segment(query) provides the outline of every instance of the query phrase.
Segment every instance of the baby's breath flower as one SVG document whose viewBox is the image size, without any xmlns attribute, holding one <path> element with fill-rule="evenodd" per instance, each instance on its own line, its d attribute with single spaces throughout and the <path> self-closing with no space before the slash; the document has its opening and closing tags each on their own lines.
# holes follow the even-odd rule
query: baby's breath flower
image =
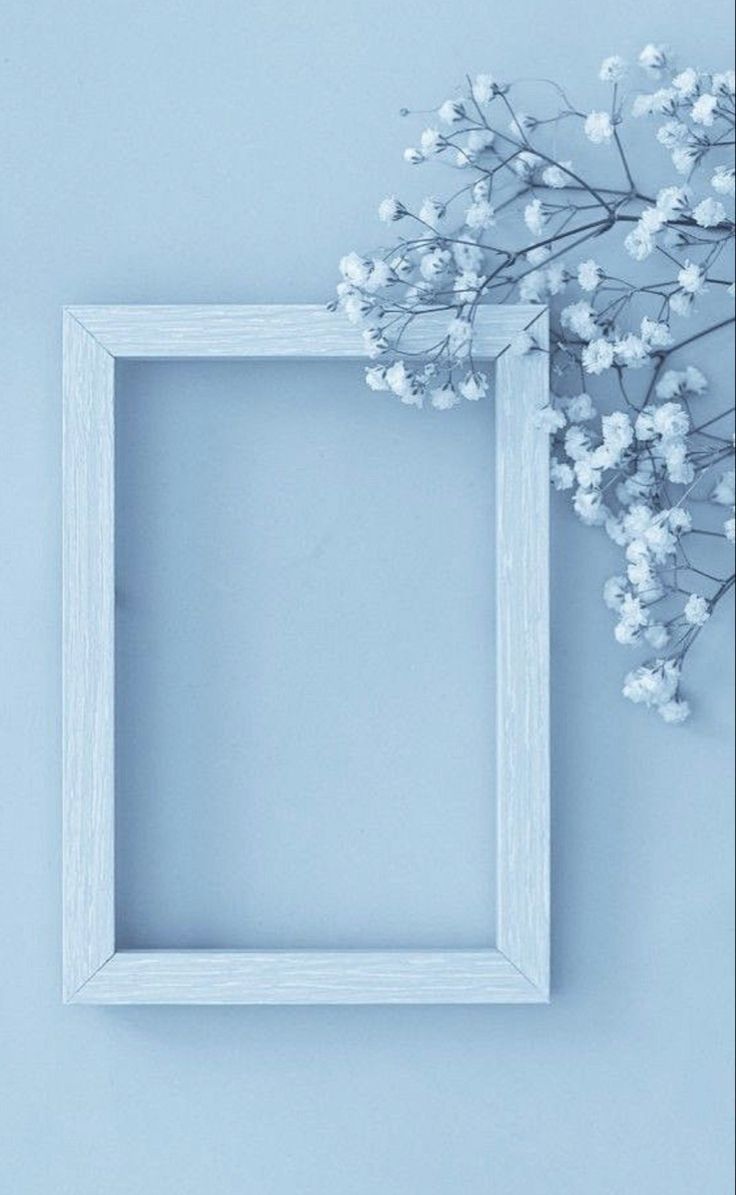
<svg viewBox="0 0 736 1195">
<path fill-rule="evenodd" d="M 559 461 L 557 457 L 553 457 L 551 462 L 550 471 L 550 476 L 555 489 L 559 491 L 563 491 L 571 488 L 574 484 L 575 476 L 572 468 L 569 464 Z"/>
<path fill-rule="evenodd" d="M 736 501 L 736 472 L 733 470 L 728 470 L 722 474 L 711 494 L 711 501 L 719 505 L 728 506 L 733 506 Z"/>
<path fill-rule="evenodd" d="M 565 426 L 566 421 L 562 412 L 551 405 L 547 405 L 536 412 L 534 417 L 535 425 L 538 429 L 546 432 L 551 435 L 560 429 Z"/>
<path fill-rule="evenodd" d="M 589 394 L 582 393 L 578 395 L 564 400 L 564 409 L 569 422 L 574 423 L 587 422 L 594 418 L 596 413 L 595 407 Z"/>
<path fill-rule="evenodd" d="M 716 168 L 712 177 L 711 182 L 712 187 L 719 193 L 724 195 L 733 197 L 736 193 L 736 177 L 734 168 L 721 165 Z"/>
<path fill-rule="evenodd" d="M 718 101 L 716 96 L 708 93 L 699 96 L 691 108 L 691 117 L 694 122 L 708 128 L 714 124 Z"/>
<path fill-rule="evenodd" d="M 706 275 L 703 269 L 698 265 L 688 260 L 677 275 L 678 284 L 681 290 L 688 294 L 696 295 L 702 292 L 704 288 Z"/>
<path fill-rule="evenodd" d="M 606 58 L 602 63 L 599 72 L 599 78 L 604 82 L 618 82 L 625 77 L 627 70 L 627 66 L 625 60 L 617 54 Z"/>
<path fill-rule="evenodd" d="M 389 223 L 397 221 L 403 218 L 407 213 L 406 208 L 393 194 L 383 199 L 379 205 L 378 210 L 379 219 L 385 223 Z"/>
<path fill-rule="evenodd" d="M 460 400 L 459 396 L 449 381 L 442 386 L 435 388 L 430 391 L 430 402 L 433 407 L 438 410 L 448 410 L 457 405 Z"/>
<path fill-rule="evenodd" d="M 577 272 L 577 277 L 578 283 L 583 290 L 587 292 L 595 291 L 601 282 L 603 275 L 600 267 L 593 259 L 589 259 L 579 264 Z"/>
<path fill-rule="evenodd" d="M 688 127 L 680 121 L 676 120 L 669 120 L 657 130 L 657 139 L 662 145 L 671 150 L 685 143 L 690 135 Z"/>
<path fill-rule="evenodd" d="M 567 161 L 558 164 L 556 163 L 546 166 L 542 172 L 542 181 L 546 186 L 556 189 L 561 189 L 569 186 L 570 180 L 568 170 L 572 165 L 572 161 Z"/>
<path fill-rule="evenodd" d="M 657 45 L 649 43 L 641 51 L 638 58 L 639 65 L 644 69 L 651 73 L 658 74 L 668 65 L 668 56 L 666 47 L 662 45 Z"/>
<path fill-rule="evenodd" d="M 470 401 L 478 401 L 488 392 L 488 381 L 485 374 L 477 372 L 469 372 L 458 385 L 458 390 L 462 397 Z"/>
<path fill-rule="evenodd" d="M 710 611 L 709 604 L 705 598 L 693 592 L 688 598 L 683 610 L 685 621 L 691 625 L 699 627 L 705 624 L 710 616 Z"/>
<path fill-rule="evenodd" d="M 467 210 L 465 219 L 467 226 L 475 231 L 479 231 L 487 229 L 495 224 L 495 212 L 493 207 L 487 200 L 475 201 Z"/>
<path fill-rule="evenodd" d="M 726 220 L 726 211 L 724 205 L 710 196 L 700 202 L 693 210 L 693 217 L 698 225 L 704 228 L 708 228 L 717 227 Z"/>
<path fill-rule="evenodd" d="M 699 78 L 698 73 L 694 68 L 690 67 L 677 74 L 672 80 L 672 84 L 676 91 L 684 98 L 689 98 L 697 91 Z"/>
<path fill-rule="evenodd" d="M 672 700 L 659 705 L 657 711 L 662 719 L 667 723 L 672 724 L 679 724 L 685 721 L 690 715 L 690 708 L 689 703 L 685 700 Z"/>
<path fill-rule="evenodd" d="M 612 344 L 603 338 L 596 338 L 584 347 L 582 354 L 582 362 L 585 372 L 595 376 L 603 373 L 613 365 L 614 357 L 614 350 Z"/>
<path fill-rule="evenodd" d="M 536 236 L 542 236 L 546 222 L 546 217 L 542 201 L 538 199 L 534 199 L 524 208 L 524 220 L 527 227 L 532 234 Z"/>
<path fill-rule="evenodd" d="M 466 116 L 466 112 L 463 103 L 459 100 L 448 99 L 438 108 L 437 113 L 438 117 L 445 123 L 449 125 L 462 121 Z"/>
<path fill-rule="evenodd" d="M 614 132 L 614 127 L 609 113 L 594 111 L 587 116 L 584 123 L 584 130 L 586 135 L 591 142 L 595 144 L 604 144 L 612 139 Z"/>
<path fill-rule="evenodd" d="M 477 74 L 471 86 L 471 93 L 473 98 L 478 104 L 483 105 L 488 104 L 494 95 L 495 87 L 493 76 L 489 74 Z"/>
<path fill-rule="evenodd" d="M 528 354 L 537 346 L 533 336 L 528 331 L 524 330 L 514 335 L 509 345 L 509 351 L 512 356 L 520 357 Z"/>
<path fill-rule="evenodd" d="M 713 89 L 715 93 L 727 97 L 733 97 L 736 92 L 736 73 L 732 69 L 724 72 L 720 72 L 713 75 L 712 80 Z"/>
</svg>

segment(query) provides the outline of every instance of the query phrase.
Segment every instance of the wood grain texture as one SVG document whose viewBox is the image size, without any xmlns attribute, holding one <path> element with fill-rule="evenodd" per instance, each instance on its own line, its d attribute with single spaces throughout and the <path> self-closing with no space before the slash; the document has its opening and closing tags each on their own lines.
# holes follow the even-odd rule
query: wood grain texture
<svg viewBox="0 0 736 1195">
<path fill-rule="evenodd" d="M 120 951 L 78 991 L 75 1003 L 155 1003 L 318 1004 L 543 1002 L 544 996 L 499 951 L 369 951 L 347 950 L 325 951 L 174 951 Z"/>
<path fill-rule="evenodd" d="M 522 357 L 505 354 L 496 365 L 497 497 L 497 718 L 498 946 L 547 998 L 549 987 L 550 893 L 549 851 L 549 436 L 536 426 L 535 410 L 548 402 L 548 357 L 546 352 L 534 352 Z M 548 341 L 547 313 L 535 326 L 535 336 L 546 349 Z"/>
<path fill-rule="evenodd" d="M 114 359 L 67 313 L 64 322 L 63 437 L 63 905 L 64 996 L 67 1000 L 114 951 L 114 729 L 113 720 L 114 698 Z"/>
<path fill-rule="evenodd" d="M 360 329 L 349 324 L 343 313 L 333 313 L 318 305 L 276 305 L 248 306 L 94 306 L 68 309 L 115 358 L 285 358 L 308 359 L 350 358 L 361 359 L 366 357 Z M 494 357 L 506 347 L 514 334 L 539 316 L 543 309 L 535 305 L 482 307 L 477 315 L 478 357 Z M 401 342 L 407 350 L 418 351 L 435 343 L 448 324 L 446 311 L 426 315 L 408 327 Z"/>
<path fill-rule="evenodd" d="M 497 447 L 497 717 L 498 923 L 495 949 L 472 951 L 114 951 L 114 358 L 365 358 L 360 332 L 321 307 L 88 307 L 67 309 L 64 318 L 64 609 L 63 632 L 64 715 L 64 997 L 79 1003 L 545 1003 L 549 989 L 548 478 L 548 441 L 534 424 L 534 410 L 548 399 L 548 357 L 543 351 L 515 357 L 505 350 L 516 332 L 533 325 L 538 340 L 546 345 L 547 317 L 544 308 L 527 306 L 482 308 L 480 356 L 497 358 L 495 396 Z M 405 341 L 417 349 L 426 341 Z"/>
</svg>

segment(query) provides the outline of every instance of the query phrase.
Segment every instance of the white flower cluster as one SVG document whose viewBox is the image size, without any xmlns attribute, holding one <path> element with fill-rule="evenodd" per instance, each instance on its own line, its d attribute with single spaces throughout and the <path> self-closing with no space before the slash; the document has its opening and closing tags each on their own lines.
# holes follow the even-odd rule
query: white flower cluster
<svg viewBox="0 0 736 1195">
<path fill-rule="evenodd" d="M 379 219 L 402 233 L 392 245 L 366 256 L 352 252 L 342 259 L 336 305 L 363 330 L 369 388 L 393 394 L 404 404 L 444 411 L 485 397 L 490 381 L 474 357 L 476 315 L 483 304 L 512 301 L 550 306 L 553 401 L 536 418 L 552 440 L 551 481 L 557 490 L 569 492 L 575 512 L 586 525 L 601 527 L 623 554 L 622 570 L 604 586 L 604 600 L 615 615 L 614 637 L 622 646 L 641 645 L 657 654 L 627 675 L 623 694 L 632 701 L 654 708 L 669 724 L 684 721 L 690 709 L 679 690 L 683 659 L 735 578 L 702 567 L 696 547 L 718 541 L 729 554 L 736 535 L 732 436 L 722 424 L 730 409 L 711 415 L 707 376 L 682 355 L 732 322 L 735 173 L 732 156 L 736 110 L 735 74 L 677 66 L 664 46 L 650 44 L 639 55 L 639 66 L 655 81 L 651 91 L 626 99 L 628 68 L 622 57 L 610 56 L 600 66 L 598 79 L 609 87 L 608 101 L 586 113 L 569 102 L 553 116 L 535 117 L 516 106 L 516 86 L 482 73 L 437 108 L 436 117 L 403 156 L 412 167 L 438 159 L 460 174 L 449 200 L 430 195 L 415 207 L 392 194 L 378 204 Z M 628 114 L 654 120 L 656 150 L 669 173 L 651 194 L 638 186 L 626 151 L 624 125 Z M 573 155 L 561 158 L 554 146 L 564 122 L 582 134 L 578 156 L 612 155 L 622 174 L 618 187 L 591 182 Z M 616 241 L 640 270 L 640 280 L 623 279 L 611 266 L 603 242 Z M 519 355 L 541 351 L 532 319 L 505 351 Z M 697 321 L 705 295 L 727 307 L 710 324 Z M 595 241 L 595 257 L 580 247 Z"/>
</svg>

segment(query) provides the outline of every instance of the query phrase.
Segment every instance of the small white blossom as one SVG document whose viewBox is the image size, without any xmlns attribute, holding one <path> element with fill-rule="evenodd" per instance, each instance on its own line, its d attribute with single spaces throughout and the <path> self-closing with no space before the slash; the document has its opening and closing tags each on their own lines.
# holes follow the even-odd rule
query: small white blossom
<svg viewBox="0 0 736 1195">
<path fill-rule="evenodd" d="M 711 182 L 712 187 L 720 194 L 732 197 L 736 194 L 736 174 L 734 168 L 722 165 L 717 167 L 712 177 Z"/>
<path fill-rule="evenodd" d="M 589 394 L 582 393 L 564 401 L 564 407 L 568 420 L 572 423 L 586 422 L 593 419 L 595 415 L 595 408 Z"/>
<path fill-rule="evenodd" d="M 662 442 L 662 450 L 668 478 L 675 484 L 688 485 L 693 481 L 695 474 L 693 463 L 688 459 L 687 446 L 684 438 L 675 437 Z"/>
<path fill-rule="evenodd" d="M 445 139 L 439 130 L 434 127 L 429 127 L 424 129 L 420 137 L 420 146 L 422 153 L 426 156 L 432 156 L 439 152 L 445 143 Z"/>
<path fill-rule="evenodd" d="M 411 165 L 417 165 L 421 163 L 425 160 L 424 154 L 416 148 L 412 147 L 409 147 L 404 150 L 403 155 L 404 160 Z"/>
<path fill-rule="evenodd" d="M 459 122 L 465 118 L 466 114 L 465 109 L 462 102 L 458 100 L 447 99 L 437 110 L 437 114 L 442 121 L 449 125 Z"/>
<path fill-rule="evenodd" d="M 554 189 L 562 189 L 569 185 L 570 181 L 568 170 L 572 165 L 571 160 L 557 164 L 549 164 L 542 172 L 542 182 L 547 186 Z"/>
<path fill-rule="evenodd" d="M 678 186 L 669 186 L 658 191 L 656 202 L 656 208 L 664 222 L 676 219 L 686 211 L 689 203 L 689 197 L 687 188 Z"/>
<path fill-rule="evenodd" d="M 671 156 L 673 164 L 678 173 L 685 175 L 689 174 L 697 164 L 701 156 L 701 151 L 695 146 L 691 145 L 677 146 L 672 151 Z"/>
<path fill-rule="evenodd" d="M 565 426 L 566 421 L 562 412 L 550 405 L 548 405 L 535 412 L 534 422 L 536 427 L 552 436 L 558 430 Z"/>
<path fill-rule="evenodd" d="M 657 140 L 667 149 L 672 150 L 686 142 L 690 136 L 690 132 L 687 125 L 678 120 L 674 119 L 665 122 L 657 131 Z"/>
<path fill-rule="evenodd" d="M 586 292 L 593 292 L 599 285 L 603 276 L 601 268 L 592 258 L 580 263 L 577 270 L 577 278 L 579 286 Z"/>
<path fill-rule="evenodd" d="M 377 391 L 388 391 L 390 388 L 386 377 L 387 371 L 384 366 L 375 366 L 366 368 L 365 372 L 366 382 L 370 389 Z"/>
<path fill-rule="evenodd" d="M 701 201 L 693 210 L 693 217 L 698 225 L 704 228 L 716 227 L 726 221 L 726 211 L 722 203 L 710 197 Z"/>
<path fill-rule="evenodd" d="M 583 429 L 577 426 L 569 427 L 566 433 L 564 443 L 566 454 L 572 460 L 577 462 L 586 459 L 590 450 L 590 439 L 587 432 Z"/>
<path fill-rule="evenodd" d="M 464 358 L 469 354 L 472 338 L 472 325 L 469 320 L 461 318 L 454 318 L 448 326 L 447 333 L 449 351 L 457 358 Z"/>
<path fill-rule="evenodd" d="M 559 491 L 563 491 L 572 488 L 575 479 L 572 467 L 566 463 L 560 461 L 554 456 L 551 461 L 550 472 L 550 476 L 555 489 Z"/>
<path fill-rule="evenodd" d="M 613 346 L 603 338 L 597 338 L 586 345 L 582 353 L 582 362 L 584 370 L 588 373 L 594 375 L 600 375 L 612 366 L 614 359 L 614 353 Z"/>
<path fill-rule="evenodd" d="M 736 471 L 730 470 L 723 473 L 711 494 L 711 500 L 718 505 L 729 506 L 733 506 L 736 501 Z"/>
<path fill-rule="evenodd" d="M 541 236 L 544 230 L 546 223 L 546 217 L 541 200 L 535 199 L 525 207 L 524 214 L 524 220 L 527 227 L 532 234 L 536 236 Z"/>
<path fill-rule="evenodd" d="M 698 73 L 694 68 L 690 67 L 682 71 L 672 79 L 672 85 L 683 98 L 688 98 L 696 92 L 699 78 Z"/>
<path fill-rule="evenodd" d="M 724 533 L 727 540 L 732 544 L 736 543 L 736 517 L 732 516 L 724 522 Z"/>
<path fill-rule="evenodd" d="M 495 85 L 493 77 L 489 74 L 477 74 L 471 86 L 471 91 L 473 98 L 478 104 L 485 105 L 490 101 L 494 93 Z"/>
<path fill-rule="evenodd" d="M 641 336 L 644 341 L 652 347 L 657 348 L 667 347 L 672 344 L 673 338 L 668 324 L 661 321 L 654 320 L 646 316 L 642 319 L 640 327 Z"/>
<path fill-rule="evenodd" d="M 561 262 L 556 262 L 546 268 L 546 275 L 547 285 L 550 295 L 556 295 L 562 292 L 566 288 L 568 277 L 565 265 Z"/>
<path fill-rule="evenodd" d="M 354 285 L 359 286 L 365 283 L 369 276 L 371 268 L 371 263 L 354 252 L 342 257 L 339 264 L 340 272 L 345 280 Z"/>
<path fill-rule="evenodd" d="M 625 77 L 627 70 L 627 65 L 624 59 L 617 55 L 606 57 L 602 63 L 599 72 L 599 77 L 602 82 L 618 82 Z"/>
<path fill-rule="evenodd" d="M 430 391 L 430 402 L 433 407 L 438 410 L 447 410 L 457 405 L 460 400 L 460 398 L 450 382 Z"/>
<path fill-rule="evenodd" d="M 653 252 L 655 245 L 655 241 L 652 235 L 638 222 L 624 240 L 624 245 L 627 252 L 635 261 L 640 262 L 646 260 Z"/>
<path fill-rule="evenodd" d="M 687 623 L 694 626 L 703 626 L 710 616 L 710 607 L 708 601 L 702 596 L 692 593 L 688 598 L 683 610 L 683 614 Z"/>
<path fill-rule="evenodd" d="M 419 267 L 422 277 L 428 281 L 432 281 L 442 274 L 446 269 L 451 259 L 451 255 L 445 250 L 434 249 L 422 256 Z"/>
<path fill-rule="evenodd" d="M 665 438 L 681 437 L 686 435 L 690 427 L 689 417 L 684 407 L 678 403 L 672 402 L 667 402 L 655 409 L 653 415 L 654 430 L 661 436 Z"/>
<path fill-rule="evenodd" d="M 706 277 L 705 273 L 698 264 L 693 263 L 688 260 L 683 268 L 678 272 L 677 279 L 680 288 L 684 293 L 695 295 L 703 291 Z"/>
<path fill-rule="evenodd" d="M 596 490 L 579 488 L 576 492 L 573 501 L 573 507 L 581 521 L 587 526 L 600 526 L 604 524 L 610 513 L 603 502 L 600 492 Z"/>
<path fill-rule="evenodd" d="M 603 599 L 606 606 L 613 611 L 619 611 L 622 606 L 624 598 L 628 590 L 626 578 L 621 576 L 612 576 L 606 581 L 603 588 Z"/>
<path fill-rule="evenodd" d="M 473 401 L 477 401 L 483 397 L 488 391 L 488 383 L 486 375 L 478 372 L 469 372 L 459 384 L 458 388 L 459 392 L 466 400 Z"/>
<path fill-rule="evenodd" d="M 540 266 L 551 254 L 551 249 L 550 245 L 538 246 L 527 251 L 526 258 L 529 263 L 534 266 Z"/>
<path fill-rule="evenodd" d="M 714 123 L 718 101 L 716 96 L 708 93 L 701 94 L 693 105 L 691 111 L 691 116 L 693 121 L 706 127 L 711 127 Z"/>
<path fill-rule="evenodd" d="M 536 154 L 530 151 L 525 150 L 517 154 L 511 164 L 514 171 L 519 177 L 525 181 L 532 181 L 535 171 L 542 165 L 544 160 Z"/>
<path fill-rule="evenodd" d="M 696 367 L 690 366 L 681 371 L 673 370 L 668 370 L 657 383 L 655 390 L 657 397 L 666 400 L 672 399 L 684 394 L 697 395 L 704 393 L 707 388 L 707 381 L 703 374 Z"/>
<path fill-rule="evenodd" d="M 618 411 L 608 415 L 604 415 L 601 421 L 604 445 L 612 456 L 612 464 L 617 463 L 623 454 L 632 444 L 634 437 L 634 431 L 627 413 Z"/>
<path fill-rule="evenodd" d="M 445 207 L 440 201 L 432 197 L 428 197 L 424 201 L 419 211 L 419 219 L 433 229 L 437 228 L 439 224 L 445 216 Z"/>
<path fill-rule="evenodd" d="M 672 724 L 679 724 L 685 721 L 690 715 L 690 708 L 689 703 L 685 700 L 673 700 L 659 705 L 657 711 L 662 719 L 667 723 Z"/>
<path fill-rule="evenodd" d="M 644 631 L 644 636 L 649 645 L 656 650 L 660 651 L 669 643 L 670 637 L 668 630 L 663 624 L 653 623 L 646 627 Z"/>
<path fill-rule="evenodd" d="M 635 703 L 640 703 L 649 706 L 660 706 L 674 699 L 677 691 L 680 675 L 679 665 L 675 660 L 659 659 L 651 663 L 643 665 L 625 677 L 623 693 L 626 698 Z"/>
<path fill-rule="evenodd" d="M 406 209 L 401 202 L 397 200 L 396 196 L 392 195 L 383 199 L 379 205 L 378 210 L 379 219 L 386 223 L 396 222 L 406 215 Z"/>
<path fill-rule="evenodd" d="M 712 80 L 713 90 L 718 94 L 728 97 L 733 97 L 736 92 L 736 74 L 733 69 L 723 72 L 719 72 L 713 75 Z"/>
<path fill-rule="evenodd" d="M 638 59 L 639 65 L 644 69 L 652 73 L 659 74 L 668 64 L 668 56 L 666 47 L 662 45 L 655 45 L 649 42 L 640 53 Z"/>
<path fill-rule="evenodd" d="M 527 330 L 522 330 L 513 337 L 509 345 L 509 351 L 512 356 L 520 357 L 526 355 L 536 347 L 536 343 L 532 335 Z"/>
<path fill-rule="evenodd" d="M 597 144 L 604 144 L 612 139 L 614 132 L 614 127 L 609 113 L 605 112 L 593 111 L 585 118 L 584 128 L 585 134 L 592 143 Z"/>
<path fill-rule="evenodd" d="M 645 365 L 649 359 L 649 348 L 646 342 L 631 332 L 614 343 L 614 350 L 617 363 L 632 368 L 639 368 Z"/>
<path fill-rule="evenodd" d="M 595 320 L 595 313 L 590 303 L 586 301 L 579 301 L 564 308 L 561 313 L 560 318 L 562 325 L 582 340 L 591 341 L 600 333 Z"/>
<path fill-rule="evenodd" d="M 485 230 L 495 224 L 495 212 L 493 206 L 486 200 L 475 202 L 467 209 L 465 219 L 467 226 L 475 231 Z"/>
</svg>

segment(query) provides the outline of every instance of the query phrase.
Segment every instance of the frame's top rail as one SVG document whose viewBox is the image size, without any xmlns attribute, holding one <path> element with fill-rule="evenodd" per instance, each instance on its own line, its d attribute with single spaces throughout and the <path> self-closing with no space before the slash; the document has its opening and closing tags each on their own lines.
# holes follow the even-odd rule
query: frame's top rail
<svg viewBox="0 0 736 1195">
<path fill-rule="evenodd" d="M 344 315 L 316 305 L 73 306 L 65 309 L 68 318 L 73 318 L 114 358 L 292 358 L 297 359 L 368 358 L 360 328 L 350 325 Z M 507 348 L 514 335 L 536 321 L 546 309 L 535 305 L 497 306 L 483 306 L 476 314 L 476 356 L 491 359 Z M 408 351 L 419 352 L 432 346 L 445 334 L 449 318 L 448 311 L 435 311 L 417 318 L 408 325 L 401 342 Z"/>
</svg>

